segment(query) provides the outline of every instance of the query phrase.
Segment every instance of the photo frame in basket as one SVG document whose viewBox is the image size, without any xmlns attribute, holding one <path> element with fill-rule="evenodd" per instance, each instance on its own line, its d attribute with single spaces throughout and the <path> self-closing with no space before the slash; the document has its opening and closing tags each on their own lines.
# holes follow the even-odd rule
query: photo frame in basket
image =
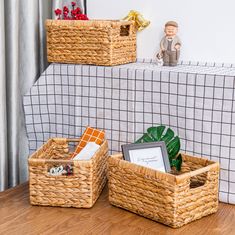
<svg viewBox="0 0 235 235">
<path fill-rule="evenodd" d="M 122 148 L 124 159 L 133 163 L 156 170 L 164 172 L 170 172 L 171 170 L 170 164 L 168 156 L 166 147 L 165 142 L 161 141 L 158 142 L 144 143 L 122 145 Z"/>
</svg>

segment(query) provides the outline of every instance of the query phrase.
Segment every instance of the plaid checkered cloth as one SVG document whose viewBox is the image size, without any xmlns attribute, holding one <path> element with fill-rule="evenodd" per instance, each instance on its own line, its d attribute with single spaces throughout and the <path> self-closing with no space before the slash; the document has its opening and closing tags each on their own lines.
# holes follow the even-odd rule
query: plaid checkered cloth
<svg viewBox="0 0 235 235">
<path fill-rule="evenodd" d="M 131 143 L 138 139 L 150 126 L 163 124 L 170 127 L 181 137 L 182 151 L 197 156 L 202 156 L 220 162 L 221 166 L 220 183 L 220 200 L 226 202 L 235 204 L 235 107 L 234 103 L 235 97 L 234 91 L 235 73 L 235 66 L 231 64 L 207 64 L 187 62 L 182 62 L 176 67 L 158 67 L 153 61 L 139 60 L 135 63 L 112 67 L 81 65 L 51 64 L 31 89 L 24 97 L 24 103 L 26 126 L 29 143 L 30 152 L 34 151 L 50 137 L 60 136 L 74 138 L 80 136 L 87 125 L 105 130 L 111 152 L 116 152 L 121 150 L 120 146 L 127 143 Z"/>
</svg>

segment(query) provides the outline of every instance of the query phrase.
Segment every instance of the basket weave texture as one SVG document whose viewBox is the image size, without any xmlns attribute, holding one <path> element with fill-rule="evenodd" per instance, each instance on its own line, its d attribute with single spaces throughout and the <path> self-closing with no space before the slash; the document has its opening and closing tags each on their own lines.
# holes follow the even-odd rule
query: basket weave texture
<svg viewBox="0 0 235 235">
<path fill-rule="evenodd" d="M 133 21 L 91 20 L 86 21 L 76 20 L 46 20 L 47 38 L 47 53 L 49 62 L 69 63 L 78 64 L 90 64 L 110 66 L 128 63 L 136 61 L 136 29 Z"/>
<path fill-rule="evenodd" d="M 109 168 L 108 172 L 109 184 L 109 202 L 114 205 L 175 228 L 180 227 L 190 222 L 201 218 L 202 217 L 216 212 L 218 208 L 218 188 L 219 164 L 206 159 L 183 155 L 183 163 L 181 171 L 178 175 L 164 173 L 147 168 L 122 160 L 122 155 L 114 155 L 109 158 L 108 163 Z"/>
<path fill-rule="evenodd" d="M 31 155 L 28 161 L 29 167 L 30 201 L 32 205 L 39 205 L 56 206 L 67 207 L 88 208 L 92 207 L 98 198 L 106 182 L 107 176 L 108 144 L 106 140 L 95 154 L 89 161 L 79 160 L 70 160 L 73 153 L 69 153 L 69 143 L 77 141 L 64 138 L 51 138 L 44 145 Z M 62 164 L 69 164 L 73 166 L 73 175 L 64 175 L 56 176 L 49 174 L 48 170 L 52 167 L 61 165 Z"/>
</svg>

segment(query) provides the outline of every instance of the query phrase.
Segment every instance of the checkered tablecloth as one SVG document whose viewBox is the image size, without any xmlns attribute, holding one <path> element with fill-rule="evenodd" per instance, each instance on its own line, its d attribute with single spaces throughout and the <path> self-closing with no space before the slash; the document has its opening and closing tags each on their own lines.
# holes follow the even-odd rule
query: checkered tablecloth
<svg viewBox="0 0 235 235">
<path fill-rule="evenodd" d="M 26 126 L 29 143 L 30 152 L 34 151 L 45 142 L 48 138 L 56 136 L 70 137 L 74 138 L 81 135 L 87 125 L 105 129 L 111 152 L 119 151 L 122 144 L 133 142 L 143 134 L 149 126 L 163 124 L 172 128 L 181 137 L 182 151 L 197 156 L 202 156 L 220 162 L 221 166 L 220 183 L 220 200 L 235 204 L 235 110 L 234 99 L 235 66 L 231 64 L 208 64 L 187 62 L 182 62 L 176 67 L 158 67 L 153 61 L 139 60 L 135 63 L 112 67 L 81 65 L 51 64 L 31 89 L 29 93 L 24 96 L 24 103 Z"/>
</svg>

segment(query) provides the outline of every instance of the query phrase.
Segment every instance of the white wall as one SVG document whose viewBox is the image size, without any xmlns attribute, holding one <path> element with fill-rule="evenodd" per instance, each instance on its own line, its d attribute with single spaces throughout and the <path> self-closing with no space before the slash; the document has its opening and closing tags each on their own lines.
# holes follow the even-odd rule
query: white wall
<svg viewBox="0 0 235 235">
<path fill-rule="evenodd" d="M 165 22 L 169 20 L 174 20 L 178 22 L 179 26 L 179 35 L 183 43 L 181 54 L 181 59 L 184 60 L 199 61 L 235 63 L 235 0 L 150 0 L 87 0 L 88 4 L 88 16 L 92 19 L 120 19 L 127 15 L 130 9 L 136 10 L 141 12 L 145 18 L 151 20 L 151 25 L 146 29 L 138 34 L 138 57 L 153 58 L 155 53 L 159 48 L 159 44 L 160 40 L 163 35 L 163 27 Z"/>
</svg>

